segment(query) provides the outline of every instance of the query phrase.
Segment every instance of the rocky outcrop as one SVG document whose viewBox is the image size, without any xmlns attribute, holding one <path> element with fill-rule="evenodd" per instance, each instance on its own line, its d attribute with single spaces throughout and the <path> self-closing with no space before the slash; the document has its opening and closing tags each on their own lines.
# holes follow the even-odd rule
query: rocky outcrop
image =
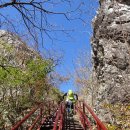
<svg viewBox="0 0 130 130">
<path fill-rule="evenodd" d="M 108 115 L 106 111 L 102 109 L 103 104 L 108 103 L 106 104 L 126 103 L 130 103 L 130 0 L 100 0 L 100 7 L 95 18 L 93 20 L 93 30 L 94 28 L 93 36 L 91 41 L 93 52 L 93 69 L 97 79 L 99 85 L 97 98 L 96 107 L 102 120 L 107 120 L 105 119 L 109 117 L 104 114 Z"/>
<path fill-rule="evenodd" d="M 20 39 L 20 37 L 13 33 L 5 31 L 6 30 L 0 30 L 0 54 L 7 58 L 8 59 L 8 63 L 11 63 L 12 66 L 15 66 L 24 68 L 27 60 L 32 59 L 36 59 L 34 58 L 41 56 L 38 53 L 31 48 L 27 46 L 27 44 Z M 12 50 L 10 49 L 8 51 L 7 47 L 5 49 L 4 45 L 7 45 L 8 47 L 8 48 L 12 48 Z"/>
</svg>

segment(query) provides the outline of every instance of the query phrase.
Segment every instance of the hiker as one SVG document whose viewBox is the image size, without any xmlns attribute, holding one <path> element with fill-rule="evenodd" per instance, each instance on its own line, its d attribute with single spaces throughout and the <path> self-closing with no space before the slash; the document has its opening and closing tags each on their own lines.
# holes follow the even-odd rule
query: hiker
<svg viewBox="0 0 130 130">
<path fill-rule="evenodd" d="M 75 104 L 77 99 L 78 101 L 78 95 L 72 92 L 74 91 L 70 90 L 69 90 L 67 94 L 66 92 L 63 96 L 63 100 L 64 99 L 66 95 L 66 101 L 65 99 L 66 104 L 66 108 L 69 108 L 70 107 L 72 111 L 74 108 L 74 102 Z"/>
</svg>

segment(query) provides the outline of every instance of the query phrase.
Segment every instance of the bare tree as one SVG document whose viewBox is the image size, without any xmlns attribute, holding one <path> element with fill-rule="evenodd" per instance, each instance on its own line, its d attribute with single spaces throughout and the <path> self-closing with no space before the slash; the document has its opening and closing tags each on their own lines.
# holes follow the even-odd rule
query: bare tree
<svg viewBox="0 0 130 130">
<path fill-rule="evenodd" d="M 79 91 L 81 94 L 81 98 L 82 98 L 87 101 L 90 105 L 94 107 L 96 93 L 98 89 L 97 81 L 95 79 L 94 73 L 92 71 L 92 62 L 91 64 L 92 60 L 90 54 L 89 55 L 86 51 L 82 51 L 82 54 L 81 52 L 79 56 L 76 60 L 75 71 L 75 80 L 76 86 L 77 86 Z"/>
<path fill-rule="evenodd" d="M 81 16 L 82 12 L 83 14 L 82 7 L 84 4 L 83 2 L 78 2 L 77 6 L 75 7 L 73 7 L 74 0 L 56 0 L 58 1 L 52 0 L 12 0 L 6 1 L 0 0 L 0 10 L 3 10 L 4 8 L 11 9 L 15 9 L 20 16 L 21 14 L 22 21 L 29 33 L 35 42 L 38 43 L 39 39 L 39 35 L 40 36 L 40 40 L 43 44 L 43 39 L 44 35 L 49 36 L 47 37 L 53 41 L 54 40 L 58 40 L 54 37 L 53 37 L 52 33 L 61 32 L 67 36 L 67 37 L 71 37 L 72 36 L 68 33 L 74 31 L 73 29 L 65 29 L 62 25 L 62 27 L 57 26 L 50 22 L 49 18 L 53 15 L 58 15 L 65 18 L 65 20 L 69 21 L 72 20 L 77 20 L 77 19 L 82 21 L 85 22 L 82 18 Z M 16 24 L 14 21 L 14 23 L 5 15 L 5 11 L 3 14 L 1 11 L 0 15 L 0 19 L 4 19 L 4 22 L 6 22 L 10 24 L 13 28 L 13 31 L 17 30 Z M 55 6 L 61 7 L 66 6 L 68 6 L 67 7 L 66 11 L 56 11 Z M 50 10 L 50 6 L 52 6 L 52 7 Z M 1 25 L 2 27 L 2 22 Z M 38 34 L 38 36 L 36 35 Z"/>
</svg>

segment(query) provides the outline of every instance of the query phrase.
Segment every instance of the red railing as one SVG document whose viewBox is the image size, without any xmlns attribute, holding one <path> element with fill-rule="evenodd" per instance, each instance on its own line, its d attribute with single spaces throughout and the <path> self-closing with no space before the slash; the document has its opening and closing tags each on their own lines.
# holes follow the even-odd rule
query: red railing
<svg viewBox="0 0 130 130">
<path fill-rule="evenodd" d="M 57 112 L 56 112 L 56 117 L 54 122 L 53 130 L 62 130 L 63 129 L 63 122 L 64 122 L 64 112 L 65 112 L 65 106 L 64 103 L 61 103 L 58 110 L 57 110 Z M 59 121 L 59 124 L 58 124 Z M 59 125 L 59 126 L 58 125 Z M 58 127 L 57 126 L 58 126 Z"/>
<path fill-rule="evenodd" d="M 79 114 L 80 120 L 84 129 L 86 129 L 86 127 L 90 129 L 88 130 L 92 130 L 92 127 L 90 122 L 83 111 L 82 110 L 80 106 L 78 107 L 76 106 L 75 108 L 78 114 Z"/>
<path fill-rule="evenodd" d="M 57 104 L 55 107 L 54 101 L 46 103 L 45 103 L 43 107 L 43 103 L 34 108 L 21 120 L 14 125 L 11 129 L 12 130 L 16 130 L 31 116 L 37 111 L 35 119 L 28 129 L 29 130 L 35 129 L 40 130 L 42 125 L 45 123 L 46 125 L 46 120 L 49 116 L 50 115 L 54 115 L 55 119 L 54 118 L 53 130 L 62 130 L 64 126 L 64 121 L 65 109 L 65 105 L 62 101 L 58 107 L 57 108 Z M 85 102 L 81 101 L 79 101 L 75 107 L 77 113 L 79 114 L 80 120 L 84 129 L 89 128 L 89 130 L 92 130 L 92 126 L 91 122 L 87 116 L 86 113 L 86 109 L 91 115 L 91 116 L 95 121 L 97 126 L 97 130 L 107 130 L 107 128 L 105 126 L 93 111 Z M 45 114 L 47 109 L 47 114 Z"/>
<path fill-rule="evenodd" d="M 38 127 L 37 130 L 41 130 L 40 129 L 42 125 L 43 124 L 44 124 L 45 121 L 47 117 L 44 117 L 41 122 L 41 123 Z"/>
<path fill-rule="evenodd" d="M 87 107 L 87 109 L 91 114 L 95 121 L 96 121 L 98 130 L 107 130 L 107 129 L 103 123 L 101 121 L 90 107 L 84 102 L 83 101 L 83 105 L 86 109 Z"/>
<path fill-rule="evenodd" d="M 90 107 L 83 101 L 79 101 L 76 107 L 77 110 L 80 116 L 80 119 L 82 124 L 85 130 L 87 125 L 90 129 L 91 130 L 92 128 L 91 124 L 87 116 L 86 115 L 85 109 L 86 110 L 87 108 L 87 110 L 91 115 L 95 121 L 97 125 L 97 130 L 107 130 L 107 129 L 103 123 L 101 121 Z"/>
<path fill-rule="evenodd" d="M 65 108 L 65 104 L 62 104 L 61 107 L 61 115 L 60 119 L 59 128 L 58 130 L 62 130 L 64 126 L 64 120 Z"/>
<path fill-rule="evenodd" d="M 42 122 L 39 124 L 42 125 L 45 118 L 43 118 L 43 112 L 48 111 L 48 114 L 52 113 L 51 112 L 51 107 L 54 111 L 54 101 L 49 101 L 48 103 L 44 103 L 44 104 L 43 106 L 43 103 L 42 103 L 36 107 L 32 109 L 29 113 L 30 114 L 25 115 L 25 117 L 18 122 L 17 121 L 16 125 L 15 125 L 10 129 L 13 130 L 17 130 L 21 125 L 22 127 L 22 124 L 30 118 L 35 112 L 39 110 L 39 114 L 36 115 L 38 116 L 36 116 L 34 121 L 30 127 L 29 126 L 28 130 L 32 130 L 38 122 Z M 46 106 L 46 110 L 44 106 L 44 105 Z M 39 126 L 38 129 L 40 129 Z"/>
<path fill-rule="evenodd" d="M 34 114 L 36 110 L 41 109 L 42 109 L 41 104 L 40 106 L 36 106 L 38 107 L 32 109 L 29 113 L 29 114 L 26 115 L 23 119 L 16 123 L 16 125 L 15 125 L 10 129 L 13 130 L 17 130 L 29 117 Z"/>
</svg>

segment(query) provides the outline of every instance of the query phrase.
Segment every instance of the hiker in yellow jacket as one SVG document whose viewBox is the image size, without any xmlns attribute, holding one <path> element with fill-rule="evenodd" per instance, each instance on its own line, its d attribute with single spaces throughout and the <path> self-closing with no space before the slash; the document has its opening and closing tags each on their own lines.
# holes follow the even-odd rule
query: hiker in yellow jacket
<svg viewBox="0 0 130 130">
<path fill-rule="evenodd" d="M 78 95 L 72 92 L 74 91 L 70 90 L 69 90 L 67 94 L 66 92 L 63 96 L 63 100 L 66 95 L 66 101 L 65 99 L 66 103 L 66 108 L 67 108 L 71 107 L 72 111 L 74 108 L 74 104 L 76 101 L 77 99 L 78 101 Z"/>
</svg>

